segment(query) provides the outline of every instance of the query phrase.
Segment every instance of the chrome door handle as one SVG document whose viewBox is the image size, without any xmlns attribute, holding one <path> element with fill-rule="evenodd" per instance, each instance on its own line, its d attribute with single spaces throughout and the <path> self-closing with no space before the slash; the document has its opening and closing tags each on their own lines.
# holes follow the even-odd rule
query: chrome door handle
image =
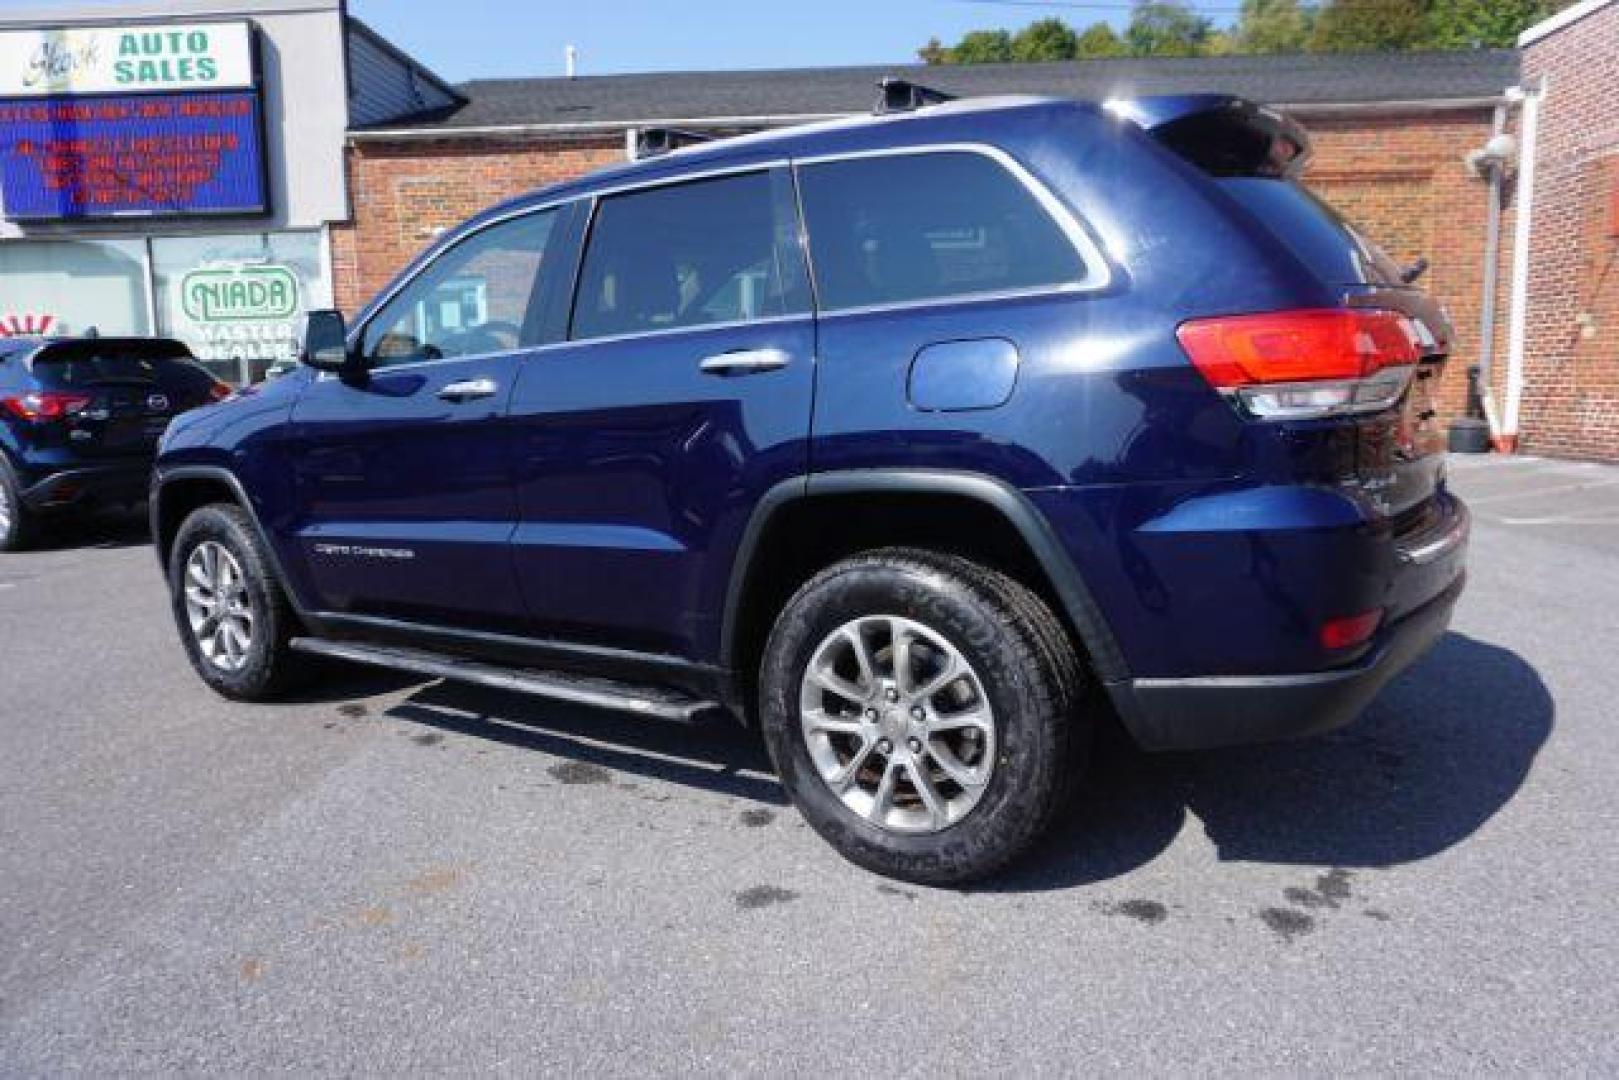
<svg viewBox="0 0 1619 1080">
<path fill-rule="evenodd" d="M 776 348 L 763 348 L 722 353 L 707 357 L 700 362 L 699 368 L 702 373 L 725 376 L 744 375 L 778 370 L 787 366 L 791 359 L 787 352 Z"/>
<path fill-rule="evenodd" d="M 447 384 L 437 391 L 437 396 L 446 401 L 461 402 L 493 396 L 498 388 L 494 380 L 487 378 L 479 378 Z"/>
</svg>

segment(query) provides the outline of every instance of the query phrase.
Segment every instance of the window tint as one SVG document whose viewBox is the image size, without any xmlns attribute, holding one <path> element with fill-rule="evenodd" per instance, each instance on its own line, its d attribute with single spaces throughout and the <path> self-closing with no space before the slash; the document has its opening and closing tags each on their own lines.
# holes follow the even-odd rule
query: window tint
<svg viewBox="0 0 1619 1080">
<path fill-rule="evenodd" d="M 1085 279 L 1085 266 L 1074 245 L 1028 189 L 996 161 L 975 152 L 930 152 L 811 164 L 800 168 L 800 183 L 820 303 L 826 310 L 1073 283 Z"/>
<path fill-rule="evenodd" d="M 771 177 L 763 172 L 629 193 L 604 199 L 598 207 L 589 242 L 573 318 L 573 338 L 581 339 L 761 318 L 785 313 L 783 273 L 778 260 Z"/>
<path fill-rule="evenodd" d="M 32 370 L 43 386 L 50 389 L 78 388 L 119 381 L 155 382 L 161 376 L 188 379 L 195 378 L 199 385 L 208 381 L 201 368 L 192 363 L 189 351 L 181 343 L 156 340 L 145 342 L 106 340 L 88 340 L 52 344 L 41 350 L 33 359 Z"/>
<path fill-rule="evenodd" d="M 443 252 L 386 304 L 368 324 L 361 348 L 375 366 L 504 351 L 535 343 L 528 315 L 556 214 L 554 210 L 521 216 L 479 231 Z"/>
</svg>

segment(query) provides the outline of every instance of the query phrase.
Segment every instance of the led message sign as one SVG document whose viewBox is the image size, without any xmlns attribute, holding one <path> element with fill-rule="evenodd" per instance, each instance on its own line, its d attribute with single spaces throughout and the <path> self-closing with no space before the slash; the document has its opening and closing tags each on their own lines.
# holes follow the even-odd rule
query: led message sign
<svg viewBox="0 0 1619 1080">
<path fill-rule="evenodd" d="M 0 200 L 6 217 L 16 220 L 266 212 L 267 204 L 259 97 L 254 91 L 216 93 L 0 100 Z"/>
</svg>

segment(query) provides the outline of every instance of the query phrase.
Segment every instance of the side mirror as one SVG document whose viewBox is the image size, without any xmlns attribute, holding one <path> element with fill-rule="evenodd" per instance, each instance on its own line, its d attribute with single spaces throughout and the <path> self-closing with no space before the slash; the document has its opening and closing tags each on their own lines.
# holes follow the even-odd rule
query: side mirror
<svg viewBox="0 0 1619 1080">
<path fill-rule="evenodd" d="M 300 361 L 320 371 L 343 372 L 349 370 L 354 361 L 347 348 L 347 327 L 342 313 L 333 309 L 319 309 L 308 312 Z"/>
</svg>

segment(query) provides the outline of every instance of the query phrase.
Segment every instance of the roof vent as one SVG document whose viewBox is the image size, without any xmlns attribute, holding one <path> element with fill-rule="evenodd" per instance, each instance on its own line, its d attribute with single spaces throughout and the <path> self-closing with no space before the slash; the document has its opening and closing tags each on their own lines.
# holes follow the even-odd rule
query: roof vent
<svg viewBox="0 0 1619 1080">
<path fill-rule="evenodd" d="M 955 100 L 955 96 L 932 88 L 913 83 L 897 77 L 885 77 L 879 81 L 880 96 L 873 112 L 880 115 L 915 111 L 926 106 L 936 105 Z"/>
<path fill-rule="evenodd" d="M 652 127 L 637 129 L 634 146 L 634 155 L 636 160 L 665 155 L 681 148 L 713 141 L 715 136 L 703 133 L 680 129 Z"/>
</svg>

